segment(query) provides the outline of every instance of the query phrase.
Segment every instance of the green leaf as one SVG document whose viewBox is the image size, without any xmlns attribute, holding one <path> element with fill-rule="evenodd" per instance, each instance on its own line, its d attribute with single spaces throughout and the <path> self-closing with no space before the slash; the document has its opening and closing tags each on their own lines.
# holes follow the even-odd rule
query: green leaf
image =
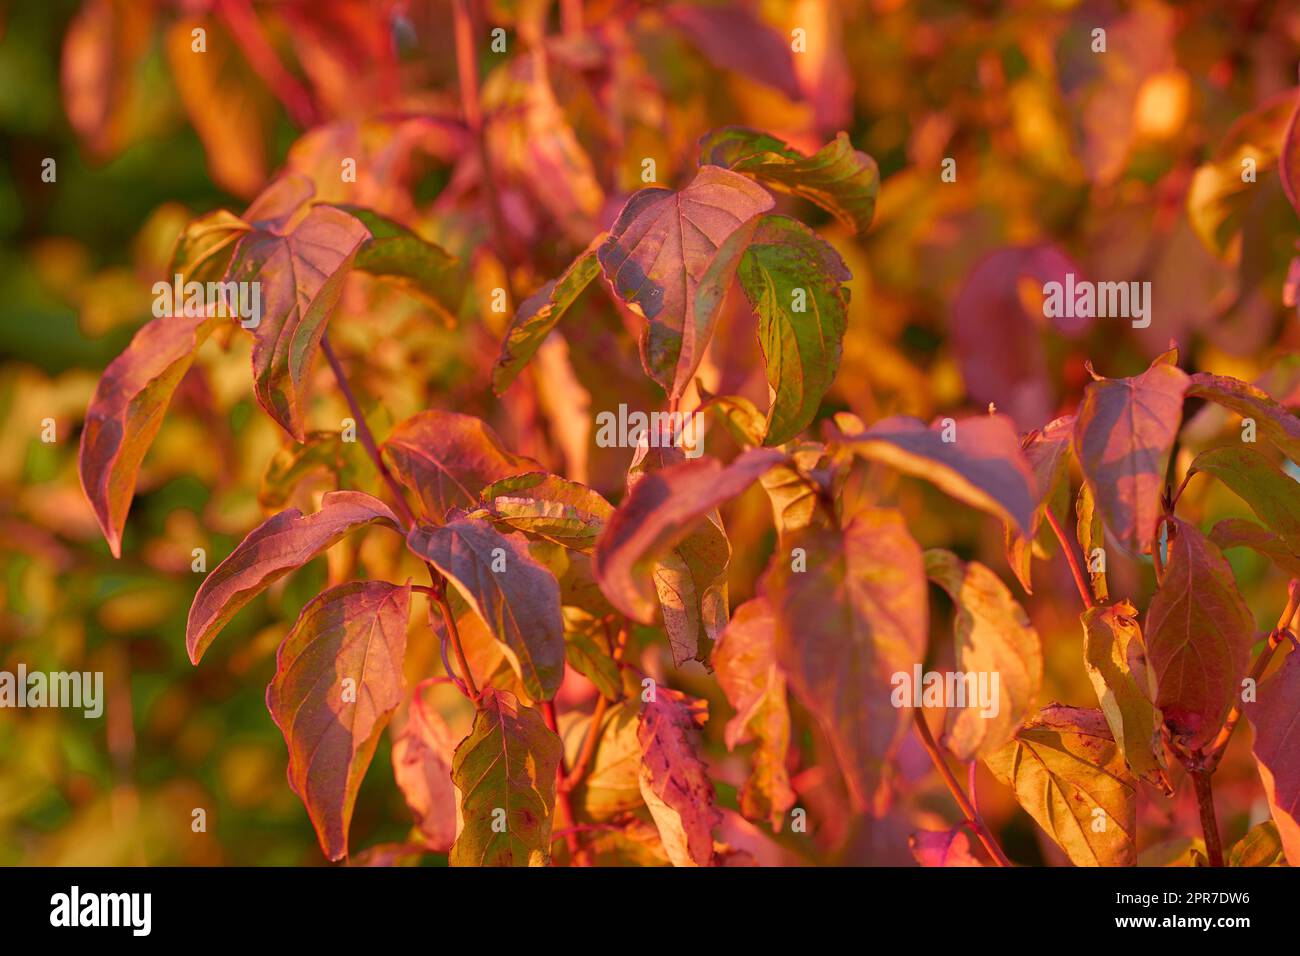
<svg viewBox="0 0 1300 956">
<path fill-rule="evenodd" d="M 1293 554 L 1300 555 L 1300 483 L 1277 467 L 1258 451 L 1245 445 L 1231 445 L 1208 450 L 1198 455 L 1190 465 L 1185 481 L 1202 472 L 1213 475 L 1247 503 L 1268 529 L 1279 537 Z"/>
<path fill-rule="evenodd" d="M 596 250 L 606 237 L 602 233 L 558 278 L 547 283 L 520 304 L 502 341 L 501 352 L 492 370 L 492 389 L 498 395 L 503 395 L 555 326 L 600 271 Z"/>
<path fill-rule="evenodd" d="M 201 216 L 187 224 L 176 241 L 168 271 L 168 280 L 179 273 L 183 283 L 221 281 L 224 277 L 237 241 L 252 228 L 244 220 L 223 208 Z"/>
<path fill-rule="evenodd" d="M 497 480 L 483 488 L 479 497 L 487 514 L 496 524 L 582 552 L 591 552 L 615 509 L 598 493 L 582 484 L 542 472 L 528 472 Z"/>
<path fill-rule="evenodd" d="M 972 688 L 967 685 L 964 706 L 948 706 L 944 743 L 953 754 L 964 761 L 988 755 L 1011 740 L 1041 689 L 1043 664 L 1040 640 L 1024 611 L 1001 580 L 989 568 L 977 562 L 964 563 L 950 552 L 936 549 L 925 552 L 926 575 L 948 593 L 955 605 L 954 628 L 956 670 L 987 680 L 997 677 L 996 698 L 986 710 Z"/>
<path fill-rule="evenodd" d="M 382 731 L 403 698 L 403 662 L 406 648 L 410 587 L 372 581 L 346 583 L 323 592 L 307 605 L 277 651 L 275 675 L 265 694 L 267 705 L 289 748 L 289 783 L 306 805 L 326 857 L 334 861 L 347 854 L 347 835 L 356 797 Z"/>
<path fill-rule="evenodd" d="M 548 863 L 556 792 L 556 776 L 563 748 L 560 739 L 549 730 L 538 709 L 520 706 L 512 694 L 484 687 L 471 733 L 455 750 L 451 779 L 461 794 L 461 809 L 464 825 L 448 857 L 452 866 L 543 866 Z"/>
<path fill-rule="evenodd" d="M 622 694 L 622 679 L 619 665 L 612 657 L 604 622 L 577 608 L 564 608 L 566 658 L 568 664 L 593 683 L 602 696 L 610 700 L 617 700 Z"/>
<path fill-rule="evenodd" d="M 1136 782 L 1130 775 L 1100 711 L 1054 705 L 1045 708 L 1018 733 L 1015 739 L 986 759 L 986 764 L 998 780 L 1012 788 L 1018 802 L 1077 866 L 1132 866 L 1136 860 Z"/>
<path fill-rule="evenodd" d="M 804 198 L 829 211 L 857 234 L 863 234 L 872 222 L 880 181 L 877 164 L 869 155 L 853 149 L 847 134 L 842 132 L 812 156 L 806 156 L 772 135 L 741 127 L 726 127 L 705 135 L 700 142 L 700 163 L 720 166 L 751 177 L 767 185 Z"/>
<path fill-rule="evenodd" d="M 1137 611 L 1131 603 L 1122 601 L 1112 606 L 1096 606 L 1084 612 L 1081 619 L 1084 629 L 1084 664 L 1115 742 L 1133 774 L 1169 790 L 1163 767 L 1163 745 L 1160 739 L 1161 713 L 1154 705 L 1157 694 L 1156 681 L 1147 661 L 1145 644 L 1137 619 Z"/>
<path fill-rule="evenodd" d="M 363 242 L 357 251 L 353 264 L 355 269 L 377 276 L 395 279 L 431 306 L 444 322 L 454 326 L 466 291 L 461 263 L 439 246 L 424 239 L 408 228 L 367 208 L 344 204 L 334 205 L 357 219 L 369 230 L 371 237 Z"/>
<path fill-rule="evenodd" d="M 1200 372 L 1190 375 L 1187 396 L 1207 399 L 1256 422 L 1258 428 L 1269 441 L 1291 460 L 1300 463 L 1300 421 L 1285 408 L 1260 389 L 1248 383 L 1229 377 Z"/>
<path fill-rule="evenodd" d="M 1245 519 L 1226 519 L 1214 524 L 1208 538 L 1221 550 L 1237 547 L 1249 547 L 1270 560 L 1293 578 L 1300 578 L 1300 557 L 1293 552 L 1282 539 L 1256 524 Z"/>
<path fill-rule="evenodd" d="M 759 341 L 764 354 L 768 381 L 773 391 L 763 444 L 774 447 L 790 440 L 811 423 L 838 370 L 847 320 L 848 289 L 842 284 L 852 277 L 837 252 L 803 224 L 784 216 L 762 216 L 739 266 L 739 277 L 746 296 L 759 317 Z"/>
<path fill-rule="evenodd" d="M 646 811 L 640 788 L 641 745 L 638 738 L 639 716 L 638 707 L 625 700 L 608 708 L 598 731 L 599 736 L 587 771 L 570 795 L 576 812 L 585 819 L 599 822 L 607 821 L 636 810 Z M 575 713 L 566 725 L 564 714 L 560 719 L 568 767 L 574 766 L 591 725 L 591 715 Z"/>
</svg>

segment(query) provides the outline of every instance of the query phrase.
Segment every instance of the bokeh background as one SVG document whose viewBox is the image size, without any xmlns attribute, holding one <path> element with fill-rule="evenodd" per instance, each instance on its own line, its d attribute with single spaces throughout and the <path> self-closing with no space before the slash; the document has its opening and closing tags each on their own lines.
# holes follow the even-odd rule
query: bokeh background
<svg viewBox="0 0 1300 956">
<path fill-rule="evenodd" d="M 282 437 L 251 398 L 246 341 L 208 347 L 180 390 L 143 470 L 120 561 L 112 559 L 77 484 L 76 453 L 82 418 L 99 374 L 146 320 L 178 230 L 194 215 L 223 206 L 238 211 L 282 167 L 317 175 L 318 195 L 330 199 L 340 155 L 359 158 L 359 181 L 345 197 L 396 216 L 463 257 L 468 294 L 454 326 L 411 299 L 354 283 L 330 326 L 377 434 L 423 407 L 449 408 L 485 416 L 515 449 L 619 498 L 628 452 L 593 447 L 591 412 L 659 404 L 617 311 L 593 295 L 562 326 L 566 345 L 542 351 L 540 371 L 498 400 L 487 384 L 505 318 L 478 305 L 502 281 L 523 294 L 558 272 L 639 185 L 643 157 L 656 159 L 659 182 L 680 186 L 692 173 L 698 136 L 718 124 L 758 126 L 812 150 L 842 129 L 880 164 L 883 182 L 874 228 L 857 240 L 811 207 L 792 206 L 838 248 L 854 274 L 843 365 L 823 411 L 930 416 L 995 403 L 1027 431 L 1074 407 L 1089 374 L 1133 375 L 1174 340 L 1183 366 L 1257 381 L 1293 409 L 1300 408 L 1299 337 L 1289 270 L 1300 228 L 1276 173 L 1284 129 L 1296 101 L 1300 8 L 1284 2 L 994 2 L 775 0 L 720 6 L 589 2 L 579 30 L 549 3 L 497 0 L 476 7 L 483 99 L 496 182 L 516 249 L 502 261 L 487 245 L 481 168 L 460 116 L 449 2 L 0 1 L 0 669 L 104 671 L 106 713 L 0 710 L 0 864 L 321 864 L 305 811 L 285 783 L 285 748 L 262 700 L 278 642 L 307 598 L 355 563 L 397 576 L 402 558 L 375 542 L 313 563 L 240 614 L 198 669 L 182 647 L 195 546 L 214 563 L 269 512 L 332 486 L 328 470 L 289 492 L 267 472 L 285 466 Z M 764 862 L 911 864 L 907 834 L 951 825 L 957 815 L 919 747 L 908 739 L 896 808 L 880 821 L 854 819 L 823 743 L 807 730 L 796 742 L 795 786 L 815 825 L 810 837 L 773 839 L 730 812 L 719 836 Z M 1043 700 L 1096 706 L 1084 670 L 1075 596 L 1063 562 L 1035 563 L 1035 596 L 1022 597 L 1047 651 Z M 999 527 L 914 480 L 889 479 L 919 541 L 983 560 L 1010 581 Z M 1151 280 L 1155 321 L 1140 331 L 1117 319 L 1053 323 L 1042 318 L 1041 282 L 1066 271 L 1105 281 Z M 404 839 L 412 819 L 392 781 L 386 736 L 358 800 L 352 850 Z M 756 490 L 727 510 L 733 606 L 749 596 L 773 544 L 765 498 Z M 1242 726 L 1214 782 L 1226 846 L 1268 814 Z M 725 321 L 702 375 L 713 390 L 765 398 L 756 342 L 739 311 Z M 1184 861 L 1199 831 L 1189 785 L 1172 798 L 1142 801 L 1144 863 Z M 980 770 L 981 810 L 1019 862 L 1062 862 L 1007 793 Z M 728 704 L 700 669 L 668 673 L 668 680 L 711 701 L 707 746 L 731 808 L 747 764 L 720 743 Z M 1252 552 L 1228 553 L 1263 630 L 1285 602 L 1285 578 Z M 1241 502 L 1207 482 L 1194 484 L 1179 510 L 1202 523 L 1248 513 Z M 1110 591 L 1145 607 L 1153 584 L 1149 565 L 1112 559 Z M 1178 454 L 1233 433 L 1235 419 L 1198 412 Z M 408 677 L 436 671 L 417 601 Z M 935 590 L 932 655 L 951 658 L 949 606 Z M 311 415 L 324 428 L 346 413 L 323 380 Z M 366 462 L 347 459 L 349 486 L 370 487 Z M 186 56 L 195 25 L 207 29 L 208 57 Z M 646 669 L 672 670 L 644 634 Z M 792 29 L 806 30 L 805 52 L 788 55 Z M 1242 158 L 1256 159 L 1257 181 L 1241 182 Z M 507 53 L 492 51 L 490 29 L 505 30 Z M 207 810 L 207 832 L 192 831 L 192 809 Z M 58 440 L 41 441 L 42 421 L 53 418 Z M 56 161 L 56 181 L 41 181 L 44 160 Z"/>
</svg>

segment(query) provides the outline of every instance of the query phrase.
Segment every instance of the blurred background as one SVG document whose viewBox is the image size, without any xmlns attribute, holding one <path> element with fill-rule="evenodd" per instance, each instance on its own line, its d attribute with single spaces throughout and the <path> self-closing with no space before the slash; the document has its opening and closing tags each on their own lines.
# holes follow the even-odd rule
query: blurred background
<svg viewBox="0 0 1300 956">
<path fill-rule="evenodd" d="M 488 155 L 511 242 L 489 245 L 482 160 L 462 119 L 449 2 L 0 0 L 0 669 L 103 671 L 107 704 L 98 721 L 69 710 L 0 710 L 0 864 L 321 864 L 306 812 L 285 783 L 285 746 L 263 703 L 277 645 L 306 599 L 358 560 L 373 574 L 402 574 L 401 555 L 370 539 L 284 580 L 236 618 L 198 669 L 183 651 L 184 620 L 197 583 L 191 549 L 206 548 L 211 568 L 264 516 L 336 485 L 371 487 L 367 464 L 322 438 L 319 458 L 297 458 L 251 397 L 247 341 L 208 346 L 182 385 L 143 469 L 120 560 L 112 559 L 79 488 L 75 463 L 82 418 L 100 372 L 146 320 L 181 226 L 203 211 L 241 208 L 284 167 L 312 176 L 319 197 L 371 205 L 462 257 L 466 294 L 457 316 L 355 279 L 330 326 L 377 436 L 413 412 L 433 406 L 483 415 L 517 451 L 619 499 L 629 453 L 594 447 L 589 417 L 601 409 L 657 407 L 662 397 L 640 369 L 634 338 L 605 297 L 586 295 L 522 382 L 498 400 L 487 383 L 507 316 L 480 307 L 484 291 L 504 284 L 516 301 L 555 274 L 613 217 L 653 157 L 659 183 L 680 187 L 693 173 L 697 138 L 715 125 L 755 125 L 810 151 L 843 130 L 880 164 L 883 184 L 873 229 L 858 240 L 814 208 L 781 198 L 836 246 L 854 274 L 841 373 L 822 411 L 930 416 L 995 404 L 1028 431 L 1075 407 L 1092 365 L 1105 376 L 1135 375 L 1174 340 L 1183 366 L 1255 380 L 1291 409 L 1300 408 L 1293 260 L 1300 228 L 1276 169 L 1296 93 L 1300 8 L 1284 2 L 940 2 L 936 0 L 770 0 L 722 5 L 492 1 L 474 5 Z M 909 737 L 895 810 L 879 821 L 853 820 L 825 746 L 802 719 L 793 783 L 816 826 L 802 845 L 728 813 L 720 837 L 764 862 L 912 863 L 906 836 L 957 820 L 922 751 Z M 1063 562 L 1035 563 L 1035 597 L 1025 597 L 1006 568 L 1000 527 L 916 481 L 885 477 L 923 547 L 947 546 L 992 566 L 1021 596 L 1046 648 L 1044 703 L 1097 706 L 1084 670 L 1075 595 Z M 1152 281 L 1153 321 L 1043 319 L 1041 285 L 1068 272 L 1105 281 Z M 711 391 L 767 399 L 751 319 L 733 307 L 701 374 Z M 732 606 L 750 596 L 773 545 L 767 501 L 757 488 L 728 509 Z M 412 820 L 391 776 L 386 735 L 356 805 L 352 851 L 404 839 Z M 1190 785 L 1141 804 L 1143 863 L 1185 861 L 1198 829 Z M 1242 725 L 1215 782 L 1226 846 L 1268 814 Z M 1062 862 L 1006 791 L 980 770 L 981 810 L 1019 862 Z M 708 746 L 730 808 L 748 766 L 720 742 L 728 704 L 703 669 L 676 671 L 661 653 L 670 682 L 711 700 Z M 1285 577 L 1250 551 L 1228 553 L 1263 630 L 1285 601 Z M 1202 524 L 1250 512 L 1224 488 L 1194 483 L 1179 511 Z M 1146 608 L 1153 582 L 1149 565 L 1115 558 L 1109 592 Z M 1235 419 L 1191 407 L 1181 457 L 1236 430 Z M 409 678 L 437 670 L 417 603 Z M 934 590 L 932 657 L 951 656 L 950 608 Z M 312 412 L 316 428 L 336 427 L 345 406 L 322 381 Z M 358 182 L 341 187 L 338 157 L 358 158 Z M 205 30 L 206 55 L 191 55 L 194 29 Z M 193 808 L 206 809 L 206 832 L 192 830 Z M 1243 159 L 1255 160 L 1256 181 L 1242 182 Z M 719 429 L 710 453 L 733 453 Z"/>
</svg>

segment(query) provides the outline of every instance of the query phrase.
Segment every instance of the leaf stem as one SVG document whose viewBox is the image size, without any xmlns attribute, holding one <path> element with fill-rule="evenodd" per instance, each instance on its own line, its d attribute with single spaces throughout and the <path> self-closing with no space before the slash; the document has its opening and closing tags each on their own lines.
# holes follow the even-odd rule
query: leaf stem
<svg viewBox="0 0 1300 956">
<path fill-rule="evenodd" d="M 1224 859 L 1213 802 L 1211 779 L 1214 770 L 1204 767 L 1189 766 L 1188 771 L 1193 781 L 1196 793 L 1202 828 L 1204 834 L 1208 861 L 1211 866 L 1218 867 L 1224 866 Z"/>
<path fill-rule="evenodd" d="M 569 853 L 570 865 L 578 865 L 579 844 L 574 826 L 575 820 L 568 791 L 563 786 L 563 782 L 567 775 L 562 751 L 557 771 L 556 806 L 556 821 L 557 827 L 553 837 L 562 833 Z M 559 732 L 555 705 L 553 700 L 542 701 L 543 716 L 547 726 L 558 738 Z"/>
<path fill-rule="evenodd" d="M 611 701 L 602 694 L 595 707 L 583 741 L 583 745 L 573 768 L 560 783 L 560 787 L 567 792 L 575 788 L 584 775 L 593 756 L 600 734 L 600 728 Z M 627 627 L 622 626 L 612 652 L 612 657 L 616 664 L 620 663 L 627 636 Z"/>
<path fill-rule="evenodd" d="M 394 498 L 397 509 L 408 529 L 416 524 L 416 519 L 407 502 L 402 488 L 384 463 L 377 445 L 339 361 L 331 346 L 327 334 L 321 337 L 321 347 L 332 370 L 356 423 L 358 435 L 362 444 Z"/>
<path fill-rule="evenodd" d="M 1011 863 L 986 827 L 949 768 L 925 721 L 923 708 L 913 708 L 914 725 L 919 738 L 964 816 L 966 822 L 976 834 L 980 841 L 999 867 L 1010 867 Z"/>
<path fill-rule="evenodd" d="M 1074 543 L 1068 538 L 1064 529 L 1050 507 L 1045 507 L 1044 513 L 1052 529 L 1059 541 L 1068 563 L 1082 601 L 1086 609 L 1091 609 L 1096 605 L 1089 583 L 1085 577 L 1078 557 L 1075 552 Z"/>
<path fill-rule="evenodd" d="M 456 655 L 458 665 L 462 673 L 471 699 L 477 702 L 480 696 L 480 692 L 474 680 L 446 594 L 446 580 L 430 564 L 429 569 L 431 577 L 435 583 L 433 594 L 441 612 L 446 632 Z"/>
</svg>

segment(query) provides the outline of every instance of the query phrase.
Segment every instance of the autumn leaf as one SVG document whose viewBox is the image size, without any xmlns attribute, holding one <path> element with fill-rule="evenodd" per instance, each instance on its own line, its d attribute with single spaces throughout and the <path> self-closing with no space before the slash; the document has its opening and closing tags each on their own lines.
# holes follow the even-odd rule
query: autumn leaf
<svg viewBox="0 0 1300 956">
<path fill-rule="evenodd" d="M 764 354 L 768 381 L 773 391 L 763 442 L 768 447 L 788 442 L 811 423 L 838 370 L 847 317 L 848 290 L 842 285 L 852 277 L 837 252 L 803 224 L 787 217 L 770 215 L 759 218 L 758 225 L 740 262 L 739 277 L 746 296 L 759 317 L 759 341 Z"/>
<path fill-rule="evenodd" d="M 565 653 L 559 584 L 550 572 L 530 556 L 525 538 L 520 534 L 502 535 L 485 522 L 459 518 L 439 528 L 418 526 L 410 530 L 407 540 L 409 550 L 438 569 L 485 624 L 501 646 L 514 671 L 519 675 L 530 698 L 537 700 L 552 699 L 563 677 Z"/>
<path fill-rule="evenodd" d="M 471 734 L 456 748 L 451 778 L 461 795 L 461 815 L 465 823 L 451 850 L 448 862 L 453 866 L 545 866 L 549 860 L 556 789 L 556 776 L 562 753 L 562 741 L 548 729 L 538 709 L 521 706 L 511 694 L 488 687 L 483 689 Z"/>
<path fill-rule="evenodd" d="M 996 574 L 979 562 L 964 563 L 950 552 L 936 549 L 925 552 L 926 575 L 948 593 L 955 606 L 954 625 L 956 670 L 969 675 L 997 677 L 997 688 L 989 687 L 996 697 L 985 706 L 973 687 L 966 683 L 964 707 L 948 702 L 944 744 L 961 761 L 987 756 L 1010 740 L 1041 690 L 1043 664 L 1040 640 L 1025 612 Z"/>
<path fill-rule="evenodd" d="M 738 606 L 714 649 L 712 660 L 720 684 L 736 714 L 726 725 L 724 739 L 729 751 L 749 741 L 756 742 L 751 773 L 740 794 L 741 811 L 749 820 L 767 819 L 778 833 L 796 798 L 790 783 L 786 763 L 791 731 L 784 676 L 776 662 L 776 624 L 770 604 L 764 597 L 758 597 Z"/>
<path fill-rule="evenodd" d="M 403 697 L 403 675 L 410 588 L 374 581 L 343 584 L 319 594 L 304 609 L 277 652 L 275 675 L 266 693 L 266 703 L 289 748 L 289 783 L 307 807 L 325 856 L 334 861 L 347 854 L 347 836 L 356 796 L 382 732 Z"/>
<path fill-rule="evenodd" d="M 437 852 L 447 852 L 455 841 L 457 830 L 457 800 L 451 777 L 453 755 L 457 743 L 442 717 L 426 702 L 418 686 L 404 721 L 393 723 L 391 757 L 394 779 L 415 819 L 416 826 L 427 848 Z"/>
<path fill-rule="evenodd" d="M 1279 669 L 1258 685 L 1256 699 L 1244 702 L 1243 709 L 1255 732 L 1253 752 L 1281 845 L 1289 866 L 1300 866 L 1300 723 L 1297 719 L 1297 703 L 1300 699 L 1300 655 L 1293 648 Z"/>
<path fill-rule="evenodd" d="M 799 701 L 816 717 L 829 739 L 857 807 L 871 809 L 888 763 L 910 725 L 910 706 L 895 707 L 890 698 L 895 673 L 909 673 L 924 659 L 928 626 L 928 607 L 924 559 L 898 511 L 862 508 L 842 531 L 811 526 L 789 536 L 790 553 L 778 552 L 769 572 L 768 593 L 776 621 L 777 659 Z"/>
<path fill-rule="evenodd" d="M 465 291 L 461 265 L 456 258 L 437 245 L 424 239 L 408 228 L 371 210 L 354 205 L 336 204 L 337 208 L 360 221 L 370 234 L 357 250 L 352 267 L 366 273 L 396 281 L 431 306 L 447 325 L 456 324 Z"/>
<path fill-rule="evenodd" d="M 218 633 L 233 616 L 280 577 L 301 567 L 352 531 L 370 524 L 380 524 L 397 530 L 400 522 L 382 501 L 362 492 L 336 491 L 324 495 L 319 512 L 304 516 L 297 508 L 282 512 L 268 519 L 247 535 L 227 558 L 207 575 L 196 593 L 189 612 L 186 630 L 186 644 L 191 662 L 197 664 Z"/>
<path fill-rule="evenodd" d="M 1147 659 L 1146 645 L 1137 621 L 1137 609 L 1127 600 L 1114 605 L 1089 608 L 1081 616 L 1084 632 L 1084 664 L 1113 738 L 1132 773 L 1166 789 L 1170 789 L 1163 767 L 1163 744 L 1160 739 L 1162 715 L 1153 703 L 1157 698 L 1157 685 Z"/>
<path fill-rule="evenodd" d="M 1032 592 L 1032 557 L 1048 557 L 1054 552 L 1055 537 L 1051 529 L 1043 526 L 1046 511 L 1050 508 L 1055 513 L 1068 510 L 1070 451 L 1074 421 L 1074 416 L 1063 416 L 1028 434 L 1022 442 L 1025 457 L 1034 475 L 1038 499 L 1030 525 L 1025 534 L 1019 534 L 1009 526 L 1005 530 L 1007 562 L 1028 594 Z"/>
<path fill-rule="evenodd" d="M 1231 849 L 1226 862 L 1229 867 L 1264 867 L 1288 865 L 1281 841 L 1278 826 L 1271 820 L 1267 820 L 1252 827 Z"/>
<path fill-rule="evenodd" d="M 1105 552 L 1104 526 L 1096 507 L 1095 498 L 1085 482 L 1080 488 L 1075 507 L 1076 513 L 1076 532 L 1088 571 L 1091 591 L 1098 602 L 1105 602 L 1109 598 L 1104 559 Z"/>
<path fill-rule="evenodd" d="M 643 189 L 630 197 L 597 253 L 602 272 L 616 294 L 648 320 L 641 337 L 641 357 L 648 374 L 669 392 L 670 398 L 679 397 L 689 385 L 708 341 L 697 334 L 700 329 L 712 332 L 712 315 L 696 316 L 696 293 L 723 244 L 749 220 L 773 207 L 772 196 L 747 178 L 715 167 L 704 167 L 680 193 L 660 188 Z M 710 301 L 719 308 L 722 300 L 715 286 Z M 737 259 L 744 249 L 730 249 Z"/>
<path fill-rule="evenodd" d="M 494 481 L 478 493 L 484 510 L 495 524 L 581 552 L 590 552 L 614 511 L 613 507 L 598 493 L 582 484 L 542 472 L 527 472 Z"/>
<path fill-rule="evenodd" d="M 394 428 L 381 449 L 399 481 L 419 497 L 424 517 L 440 523 L 452 508 L 473 509 L 483 488 L 499 479 L 539 469 L 535 461 L 509 452 L 494 431 L 484 422 L 473 416 L 438 410 L 426 410 L 407 419 Z"/>
<path fill-rule="evenodd" d="M 1116 379 L 1100 378 L 1088 385 L 1075 424 L 1075 449 L 1082 471 L 1104 520 L 1121 544 L 1131 551 L 1149 552 L 1159 512 L 1169 455 L 1180 424 L 1183 399 L 1188 386 L 1188 375 L 1175 365 L 1176 353 L 1165 353 L 1138 377 Z"/>
<path fill-rule="evenodd" d="M 1031 527 L 1039 496 L 1033 475 L 1011 421 L 1000 414 L 941 421 L 928 428 L 919 420 L 901 415 L 880 421 L 858 434 L 845 434 L 837 428 L 832 440 L 865 459 L 883 462 L 901 471 L 928 480 L 949 495 L 1006 521 L 1022 532 Z"/>
<path fill-rule="evenodd" d="M 707 702 L 658 685 L 653 699 L 645 703 L 641 712 L 637 732 L 642 754 L 639 776 L 641 794 L 652 815 L 673 866 L 708 866 L 713 858 L 712 830 L 721 820 L 714 804 L 714 790 L 705 765 L 699 754 L 699 729 L 707 721 Z"/>
<path fill-rule="evenodd" d="M 566 659 L 568 665 L 592 682 L 602 696 L 611 700 L 618 699 L 622 693 L 622 677 L 619 665 L 613 658 L 610 637 L 605 622 L 578 608 L 564 607 Z"/>
<path fill-rule="evenodd" d="M 1171 516 L 1169 555 L 1164 575 L 1147 611 L 1147 655 L 1159 693 L 1155 702 L 1171 730 L 1187 748 L 1201 747 L 1214 737 L 1249 665 L 1249 650 L 1255 640 L 1254 618 L 1239 593 L 1230 567 L 1219 550 L 1193 526 Z"/>
<path fill-rule="evenodd" d="M 860 235 L 866 232 L 873 218 L 880 180 L 877 164 L 870 156 L 854 149 L 846 133 L 842 132 L 812 156 L 806 156 L 772 135 L 741 127 L 725 127 L 706 134 L 700 141 L 700 163 L 715 165 L 749 176 L 766 185 L 804 198 L 833 214 L 847 227 Z"/>
<path fill-rule="evenodd" d="M 1284 407 L 1276 402 L 1262 390 L 1248 383 L 1226 376 L 1197 372 L 1189 377 L 1187 395 L 1212 401 L 1246 418 L 1253 419 L 1259 430 L 1272 444 L 1293 461 L 1300 461 L 1300 421 Z"/>
<path fill-rule="evenodd" d="M 303 441 L 307 382 L 326 323 L 338 300 L 356 251 L 370 235 L 363 224 L 340 209 L 323 205 L 312 207 L 295 226 L 262 226 L 244 235 L 236 246 L 227 275 L 227 281 L 255 283 L 260 290 L 260 320 L 245 319 L 254 334 L 253 363 L 255 394 L 270 416 L 294 438 Z"/>
<path fill-rule="evenodd" d="M 641 475 L 609 521 L 595 549 L 593 569 L 603 592 L 622 613 L 642 623 L 653 623 L 655 616 L 652 573 L 654 564 L 685 539 L 713 508 L 743 492 L 764 472 L 785 457 L 777 450 L 750 450 L 727 466 L 711 458 L 699 458 Z"/>
<path fill-rule="evenodd" d="M 972 853 L 968 836 L 960 826 L 946 831 L 933 831 L 923 830 L 909 836 L 909 847 L 918 864 L 924 867 L 980 867 L 985 866 Z"/>
<path fill-rule="evenodd" d="M 674 26 L 717 67 L 733 71 L 778 90 L 790 99 L 798 99 L 801 94 L 790 47 L 780 35 L 743 5 L 691 5 L 678 3 L 664 7 L 663 14 L 668 23 Z"/>
<path fill-rule="evenodd" d="M 184 282 L 205 282 L 220 281 L 224 278 L 238 240 L 252 228 L 246 221 L 222 208 L 189 221 L 177 238 L 172 254 L 168 272 L 169 276 L 181 275 Z"/>
<path fill-rule="evenodd" d="M 638 735 L 641 722 L 638 706 L 629 701 L 623 701 L 608 707 L 598 730 L 599 735 L 587 771 L 572 791 L 571 797 L 576 813 L 585 819 L 601 822 L 613 820 L 635 811 L 646 812 L 640 784 L 642 748 Z M 573 767 L 591 726 L 591 715 L 578 714 L 563 730 L 568 765 Z"/>
<path fill-rule="evenodd" d="M 1007 744 L 984 761 L 997 779 L 1013 789 L 1017 801 L 1077 866 L 1133 866 L 1136 860 L 1136 783 L 1130 775 L 1100 711 L 1056 705 L 1044 708 Z"/>
<path fill-rule="evenodd" d="M 222 320 L 212 316 L 174 315 L 155 319 L 139 329 L 126 350 L 110 363 L 99 380 L 89 406 L 81 436 L 78 463 L 81 486 L 115 558 L 121 556 L 121 540 L 142 460 L 160 429 L 165 412 L 178 385 L 191 366 L 197 349 Z"/>
<path fill-rule="evenodd" d="M 596 250 L 606 239 L 602 232 L 591 244 L 558 278 L 547 283 L 520 304 L 502 341 L 501 352 L 492 370 L 492 389 L 498 395 L 503 394 L 509 387 L 559 321 L 600 271 Z"/>
<path fill-rule="evenodd" d="M 1295 554 L 1281 538 L 1255 523 L 1242 519 L 1226 519 L 1215 523 L 1208 536 L 1210 541 L 1222 550 L 1238 547 L 1249 547 L 1267 558 L 1293 578 L 1300 578 L 1300 555 Z"/>
<path fill-rule="evenodd" d="M 1245 445 L 1228 445 L 1204 451 L 1194 459 L 1188 469 L 1184 484 L 1196 473 L 1210 473 L 1245 501 L 1268 529 L 1281 540 L 1291 553 L 1300 555 L 1300 483 L 1280 469 L 1259 452 Z"/>
</svg>

